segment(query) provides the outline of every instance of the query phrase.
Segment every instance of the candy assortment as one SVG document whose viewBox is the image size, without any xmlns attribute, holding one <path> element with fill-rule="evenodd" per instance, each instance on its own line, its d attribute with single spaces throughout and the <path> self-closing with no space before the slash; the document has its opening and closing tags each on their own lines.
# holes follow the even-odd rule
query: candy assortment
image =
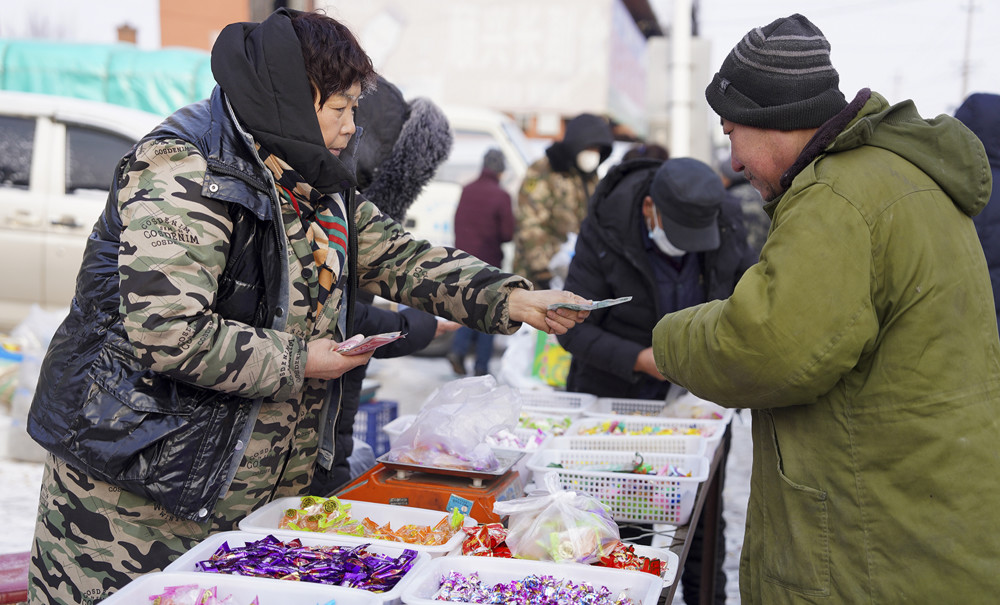
<svg viewBox="0 0 1000 605">
<path fill-rule="evenodd" d="M 538 430 L 548 435 L 559 436 L 563 435 L 572 424 L 573 418 L 569 416 L 545 416 L 535 415 L 521 411 L 518 426 L 521 428 Z"/>
<path fill-rule="evenodd" d="M 499 522 L 464 528 L 466 537 L 462 545 L 462 555 L 504 558 L 511 558 L 512 554 L 506 544 L 507 531 Z M 643 556 L 636 553 L 634 545 L 618 542 L 610 552 L 600 558 L 594 565 L 604 567 L 640 571 L 660 577 L 666 571 L 666 562 L 656 558 Z"/>
<path fill-rule="evenodd" d="M 531 574 L 522 579 L 493 584 L 481 582 L 478 573 L 474 572 L 466 576 L 454 570 L 442 576 L 439 587 L 432 597 L 433 600 L 472 603 L 502 603 L 512 605 L 562 605 L 576 603 L 591 605 L 635 605 L 634 601 L 627 595 L 627 590 L 614 595 L 611 590 L 604 586 L 595 586 L 587 582 L 577 583 L 547 575 Z"/>
<path fill-rule="evenodd" d="M 672 422 L 666 422 L 659 424 L 653 423 L 649 424 L 643 423 L 636 426 L 630 426 L 628 422 L 615 419 L 609 419 L 581 425 L 575 434 L 582 435 L 697 435 L 708 437 L 713 435 L 717 427 L 713 425 L 705 425 L 696 423 Z"/>
<path fill-rule="evenodd" d="M 219 598 L 217 587 L 203 588 L 196 584 L 189 584 L 180 586 L 168 586 L 159 594 L 149 596 L 150 605 L 241 605 L 230 595 Z M 248 605 L 259 605 L 259 599 L 255 598 Z"/>
<path fill-rule="evenodd" d="M 462 528 L 464 516 L 457 508 L 448 514 L 443 514 L 441 520 L 434 526 L 411 524 L 403 525 L 394 530 L 389 522 L 381 525 L 367 517 L 359 521 L 351 517 L 351 505 L 333 497 L 306 496 L 301 498 L 299 508 L 286 509 L 277 529 L 285 529 L 346 535 L 426 546 L 436 546 L 445 544 Z"/>
<path fill-rule="evenodd" d="M 370 551 L 368 544 L 345 546 L 338 545 L 304 546 L 300 540 L 294 539 L 284 542 L 269 534 L 259 540 L 246 542 L 242 547 L 231 547 L 224 541 L 209 559 L 197 562 L 195 566 L 197 571 L 299 581 L 343 586 L 375 592 L 391 591 L 412 567 L 417 556 L 417 551 L 406 548 L 398 558 Z"/>
</svg>

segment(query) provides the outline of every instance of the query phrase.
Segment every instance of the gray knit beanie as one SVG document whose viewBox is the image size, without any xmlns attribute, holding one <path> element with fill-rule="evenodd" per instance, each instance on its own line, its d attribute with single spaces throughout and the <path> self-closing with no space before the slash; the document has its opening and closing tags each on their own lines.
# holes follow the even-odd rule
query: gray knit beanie
<svg viewBox="0 0 1000 605">
<path fill-rule="evenodd" d="M 497 174 L 503 173 L 505 169 L 505 159 L 501 150 L 496 148 L 491 148 L 484 154 L 483 168 L 491 171 Z"/>
<path fill-rule="evenodd" d="M 821 31 L 803 15 L 795 14 L 750 31 L 732 50 L 706 90 L 707 102 L 720 117 L 738 124 L 767 129 L 792 130 L 818 127 L 843 109 L 848 103 L 839 88 L 839 75 L 830 62 L 830 45 Z"/>
</svg>

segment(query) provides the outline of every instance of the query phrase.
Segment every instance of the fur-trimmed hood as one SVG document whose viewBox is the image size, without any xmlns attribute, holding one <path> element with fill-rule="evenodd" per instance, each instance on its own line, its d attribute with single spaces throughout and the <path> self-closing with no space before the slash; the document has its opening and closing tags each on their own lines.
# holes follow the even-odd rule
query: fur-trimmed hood
<svg viewBox="0 0 1000 605">
<path fill-rule="evenodd" d="M 380 76 L 377 90 L 363 98 L 359 105 L 356 122 L 365 129 L 357 155 L 357 176 L 359 191 L 383 212 L 397 220 L 402 220 L 407 211 L 424 187 L 433 177 L 439 165 L 450 155 L 454 135 L 443 111 L 427 98 L 416 98 L 407 102 L 397 87 Z"/>
</svg>

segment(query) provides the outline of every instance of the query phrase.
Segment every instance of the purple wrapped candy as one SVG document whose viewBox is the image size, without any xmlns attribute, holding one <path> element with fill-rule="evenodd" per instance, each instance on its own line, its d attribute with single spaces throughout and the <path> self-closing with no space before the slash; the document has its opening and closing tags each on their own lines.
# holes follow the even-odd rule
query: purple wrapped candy
<svg viewBox="0 0 1000 605">
<path fill-rule="evenodd" d="M 417 552 L 408 548 L 398 557 L 368 551 L 370 544 L 364 544 L 353 547 L 343 546 L 323 546 L 311 547 L 303 546 L 300 539 L 293 539 L 285 543 L 269 534 L 260 540 L 249 542 L 238 548 L 233 548 L 225 542 L 210 559 L 195 564 L 200 571 L 338 585 L 362 589 L 374 592 L 386 592 L 392 589 L 412 567 Z"/>
</svg>

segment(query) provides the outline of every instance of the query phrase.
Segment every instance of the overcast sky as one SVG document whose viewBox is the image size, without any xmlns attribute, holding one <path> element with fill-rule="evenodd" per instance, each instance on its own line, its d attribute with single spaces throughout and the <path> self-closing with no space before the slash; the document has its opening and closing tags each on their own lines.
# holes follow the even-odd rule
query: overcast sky
<svg viewBox="0 0 1000 605">
<path fill-rule="evenodd" d="M 867 87 L 882 94 L 891 102 L 912 98 L 922 115 L 929 117 L 942 113 L 952 114 L 962 100 L 962 73 L 967 35 L 968 6 L 974 7 L 970 36 L 968 92 L 1000 92 L 1000 0 L 699 0 L 700 35 L 712 41 L 713 73 L 733 47 L 750 29 L 797 12 L 806 16 L 824 32 L 832 47 L 831 58 L 841 77 L 841 89 L 850 100 L 859 89 Z M 671 22 L 673 0 L 651 0 L 651 4 Z"/>
<path fill-rule="evenodd" d="M 849 99 L 862 87 L 871 87 L 893 102 L 912 97 L 925 117 L 954 112 L 962 100 L 962 72 L 967 37 L 970 43 L 968 92 L 1000 92 L 1000 0 L 699 0 L 700 35 L 712 42 L 713 72 L 746 31 L 799 11 L 823 30 L 832 45 L 832 59 L 841 76 L 841 88 Z M 114 41 L 114 26 L 125 20 L 140 30 L 139 45 L 145 48 L 158 47 L 158 2 L 147 0 L 124 4 L 117 0 L 50 0 L 41 4 L 36 0 L 1 0 L 0 35 L 19 37 L 42 31 L 67 40 Z M 672 20 L 673 0 L 649 0 L 667 27 Z M 967 7 L 974 7 L 972 29 L 967 36 Z"/>
</svg>

